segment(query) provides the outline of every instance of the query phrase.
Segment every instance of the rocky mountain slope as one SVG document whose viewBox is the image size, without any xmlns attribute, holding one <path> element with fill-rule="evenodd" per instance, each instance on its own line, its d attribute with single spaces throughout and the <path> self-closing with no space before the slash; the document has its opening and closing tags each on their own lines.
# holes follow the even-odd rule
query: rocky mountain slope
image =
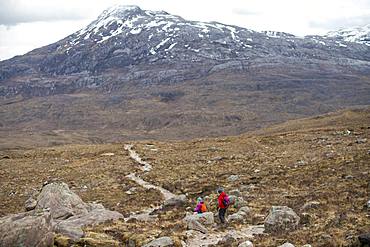
<svg viewBox="0 0 370 247">
<path fill-rule="evenodd" d="M 336 35 L 297 37 L 286 33 L 270 32 L 257 32 L 248 29 L 214 22 L 208 23 L 189 21 L 162 11 L 143 10 L 136 6 L 115 6 L 103 12 L 98 18 L 85 28 L 55 43 L 32 51 L 25 55 L 0 62 L 0 135 L 5 142 L 14 135 L 19 137 L 20 142 L 41 145 L 77 142 L 94 142 L 144 138 L 182 138 L 236 134 L 289 119 L 319 114 L 346 107 L 370 105 L 370 47 L 366 44 L 350 42 Z"/>
<path fill-rule="evenodd" d="M 370 200 L 369 188 L 370 154 L 369 146 L 370 130 L 370 108 L 361 110 L 343 111 L 317 117 L 286 122 L 257 133 L 248 133 L 240 136 L 182 141 L 146 141 L 96 145 L 70 145 L 48 148 L 41 148 L 0 151 L 0 237 L 0 244 L 14 237 L 27 241 L 26 235 L 31 237 L 28 241 L 47 236 L 39 234 L 43 229 L 29 227 L 32 219 L 51 213 L 52 222 L 57 222 L 56 215 L 60 217 L 60 224 L 70 226 L 61 231 L 55 228 L 59 234 L 54 235 L 55 245 L 63 246 L 142 246 L 156 239 L 167 240 L 175 246 L 196 246 L 207 242 L 214 246 L 238 246 L 242 241 L 251 240 L 255 246 L 279 246 L 287 241 L 299 247 L 309 243 L 313 246 L 358 246 L 358 236 L 370 230 Z M 190 225 L 184 220 L 194 207 L 196 198 L 202 195 L 212 216 L 216 211 L 216 189 L 220 186 L 224 187 L 227 193 L 237 199 L 237 203 L 228 209 L 229 226 L 218 227 L 217 216 L 208 218 L 194 230 L 189 230 Z M 282 217 L 284 227 L 290 228 L 277 231 L 269 229 L 278 227 L 277 221 L 268 216 L 273 205 L 290 213 Z M 24 211 L 24 204 L 31 197 L 38 201 L 36 208 L 50 208 L 50 210 L 30 216 L 32 211 L 15 216 L 10 214 Z M 103 208 L 121 213 L 124 219 L 97 224 L 107 219 L 99 216 L 102 212 L 112 214 Z M 168 201 L 162 189 L 173 195 L 186 195 L 185 199 L 160 207 Z M 132 173 L 148 183 L 139 183 L 133 179 Z M 14 221 L 14 230 L 9 232 L 9 221 Z M 52 184 L 67 183 L 52 190 Z M 21 228 L 22 219 L 28 223 L 27 228 Z M 292 215 L 294 219 L 294 224 L 288 219 Z M 52 234 L 52 228 L 44 231 Z M 49 219 L 44 225 L 51 226 Z M 148 209 L 157 209 L 148 214 Z M 89 205 L 95 207 L 90 212 Z M 150 169 L 144 168 L 150 163 Z"/>
<path fill-rule="evenodd" d="M 361 27 L 342 29 L 335 31 L 329 32 L 326 37 L 331 37 L 336 39 L 345 41 L 358 43 L 365 44 L 369 46 L 370 46 L 370 24 L 369 23 L 368 25 Z"/>
</svg>

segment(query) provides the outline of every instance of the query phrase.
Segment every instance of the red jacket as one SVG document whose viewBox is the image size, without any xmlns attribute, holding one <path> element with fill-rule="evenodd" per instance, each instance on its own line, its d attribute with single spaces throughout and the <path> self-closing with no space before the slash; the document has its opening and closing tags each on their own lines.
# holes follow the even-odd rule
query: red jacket
<svg viewBox="0 0 370 247">
<path fill-rule="evenodd" d="M 221 192 L 221 193 L 218 198 L 218 207 L 221 208 L 225 208 L 229 207 L 224 205 L 224 201 L 225 197 L 228 198 L 227 194 L 225 192 Z"/>
</svg>

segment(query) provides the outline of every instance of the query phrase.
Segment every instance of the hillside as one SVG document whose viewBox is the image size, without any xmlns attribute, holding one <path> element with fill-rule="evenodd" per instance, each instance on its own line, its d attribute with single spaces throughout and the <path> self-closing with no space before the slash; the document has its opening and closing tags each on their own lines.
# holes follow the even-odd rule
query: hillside
<svg viewBox="0 0 370 247">
<path fill-rule="evenodd" d="M 370 46 L 357 39 L 344 39 L 341 32 L 334 35 L 297 37 L 290 34 L 275 32 L 257 32 L 249 29 L 213 22 L 209 23 L 186 20 L 162 11 L 143 10 L 136 6 L 116 6 L 105 11 L 88 26 L 53 44 L 36 49 L 24 55 L 0 62 L 0 128 L 1 148 L 10 148 L 57 145 L 79 143 L 100 143 L 129 140 L 156 139 L 160 140 L 235 135 L 292 119 L 307 117 L 347 108 L 370 105 Z"/>
<path fill-rule="evenodd" d="M 130 142 L 134 151 L 145 161 L 152 165 L 152 169 L 146 172 L 140 170 L 137 163 L 133 161 L 123 143 L 96 145 L 72 145 L 26 150 L 0 151 L 0 216 L 22 211 L 24 202 L 33 193 L 39 190 L 44 182 L 63 181 L 86 202 L 101 202 L 108 208 L 122 213 L 126 218 L 134 212 L 157 206 L 164 201 L 156 189 L 145 189 L 126 176 L 134 172 L 144 180 L 168 190 L 175 194 L 184 194 L 188 197 L 185 205 L 178 207 L 166 207 L 153 212 L 154 221 L 122 220 L 86 228 L 86 237 L 76 242 L 77 246 L 117 246 L 130 243 L 140 246 L 155 238 L 166 236 L 172 237 L 177 247 L 183 241 L 191 241 L 197 234 L 187 232 L 181 218 L 195 206 L 195 198 L 203 195 L 210 210 L 215 212 L 215 189 L 222 185 L 228 192 L 237 189 L 251 211 L 245 223 L 232 223 L 224 230 L 211 225 L 205 238 L 225 236 L 228 232 L 263 223 L 271 206 L 275 205 L 291 207 L 302 218 L 297 230 L 279 234 L 264 233 L 250 238 L 256 246 L 276 246 L 288 241 L 298 246 L 309 243 L 313 246 L 352 246 L 357 240 L 358 235 L 370 229 L 369 212 L 365 205 L 370 198 L 369 186 L 370 156 L 369 140 L 370 136 L 370 108 L 358 110 L 344 111 L 317 117 L 292 121 L 255 133 L 248 133 L 240 136 L 167 142 L 152 141 Z M 68 242 L 63 236 L 56 236 L 57 246 L 64 246 Z M 301 208 L 308 203 L 313 206 L 306 209 Z M 237 210 L 231 207 L 230 214 Z"/>
</svg>

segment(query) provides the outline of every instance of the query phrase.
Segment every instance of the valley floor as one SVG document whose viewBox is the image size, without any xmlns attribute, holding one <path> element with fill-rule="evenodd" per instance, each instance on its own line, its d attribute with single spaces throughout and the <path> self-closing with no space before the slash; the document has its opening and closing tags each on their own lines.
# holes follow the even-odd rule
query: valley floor
<svg viewBox="0 0 370 247">
<path fill-rule="evenodd" d="M 158 216 L 154 221 L 146 222 L 135 220 L 112 222 L 85 229 L 86 237 L 76 244 L 93 246 L 122 245 L 133 242 L 140 246 L 157 237 L 166 236 L 172 237 L 177 245 L 187 239 L 186 227 L 182 221 L 187 212 L 191 211 L 198 196 L 205 197 L 209 210 L 216 212 L 216 189 L 221 185 L 227 192 L 238 189 L 252 211 L 251 216 L 244 225 L 232 224 L 227 229 L 211 228 L 210 234 L 224 234 L 227 230 L 262 224 L 272 205 L 289 206 L 302 218 L 298 230 L 282 234 L 261 234 L 252 239 L 255 246 L 277 246 L 288 241 L 298 246 L 309 244 L 316 246 L 349 246 L 354 243 L 358 235 L 370 230 L 370 211 L 365 206 L 370 197 L 370 109 L 346 111 L 313 118 L 293 121 L 256 132 L 234 137 L 165 142 L 151 141 L 132 142 L 134 151 L 146 162 L 152 166 L 150 171 L 143 171 L 130 156 L 130 152 L 124 148 L 124 143 L 93 145 L 73 145 L 25 150 L 9 150 L 0 152 L 0 217 L 25 210 L 23 204 L 30 195 L 37 192 L 45 182 L 63 181 L 85 201 L 103 203 L 105 207 L 122 213 L 125 217 L 148 208 L 159 207 L 165 198 L 156 188 L 144 188 L 128 177 L 131 173 L 139 174 L 142 179 L 152 184 L 163 188 L 174 194 L 185 194 L 188 199 L 187 205 L 176 208 L 165 208 L 155 212 Z M 301 209 L 305 204 L 314 201 L 320 206 L 305 210 Z M 229 213 L 233 213 L 237 209 L 231 208 Z"/>
</svg>

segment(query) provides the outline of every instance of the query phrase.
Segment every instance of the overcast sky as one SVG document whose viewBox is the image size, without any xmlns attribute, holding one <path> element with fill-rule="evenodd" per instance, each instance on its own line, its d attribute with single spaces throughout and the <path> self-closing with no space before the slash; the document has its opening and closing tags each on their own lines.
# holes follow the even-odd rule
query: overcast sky
<svg viewBox="0 0 370 247">
<path fill-rule="evenodd" d="M 178 15 L 190 20 L 209 21 L 217 21 L 227 24 L 231 24 L 252 29 L 259 31 L 266 30 L 282 31 L 301 36 L 312 34 L 324 34 L 330 30 L 370 24 L 370 0 L 230 0 L 226 1 L 220 0 L 186 0 L 182 1 L 170 0 L 0 0 L 0 60 L 23 54 L 35 48 L 52 43 L 82 28 L 93 20 L 105 9 L 115 4 L 137 5 L 143 9 L 162 10 Z"/>
</svg>

